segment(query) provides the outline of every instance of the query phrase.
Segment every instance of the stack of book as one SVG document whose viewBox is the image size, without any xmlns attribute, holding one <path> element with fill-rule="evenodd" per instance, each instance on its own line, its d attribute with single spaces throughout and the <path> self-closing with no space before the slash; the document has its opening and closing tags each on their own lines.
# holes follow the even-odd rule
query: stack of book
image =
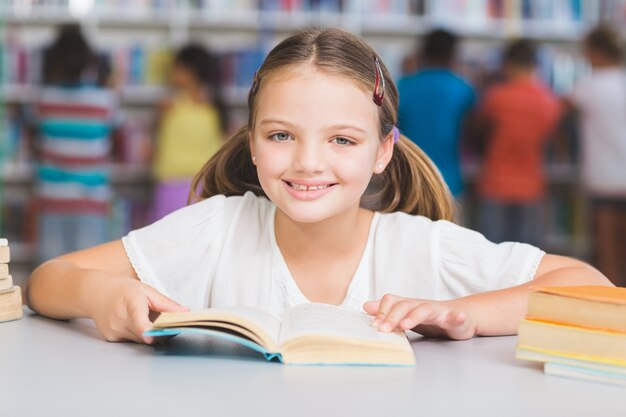
<svg viewBox="0 0 626 417">
<path fill-rule="evenodd" d="M 626 288 L 595 286 L 573 286 L 569 287 L 547 287 L 538 289 L 530 294 L 526 318 L 520 322 L 516 358 L 544 363 L 544 373 L 548 374 L 626 386 Z"/>
<path fill-rule="evenodd" d="M 0 238 L 0 322 L 15 320 L 21 318 L 23 312 L 22 303 L 21 287 L 13 285 L 13 281 L 9 271 L 10 251 L 7 239 Z"/>
</svg>

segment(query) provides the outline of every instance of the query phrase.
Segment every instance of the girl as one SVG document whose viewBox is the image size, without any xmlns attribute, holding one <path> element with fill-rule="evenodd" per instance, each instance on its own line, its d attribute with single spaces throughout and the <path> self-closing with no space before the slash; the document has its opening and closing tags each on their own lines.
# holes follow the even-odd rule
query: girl
<svg viewBox="0 0 626 417">
<path fill-rule="evenodd" d="M 118 103 L 118 95 L 114 88 L 114 81 L 107 64 L 94 50 L 77 24 L 59 26 L 54 42 L 43 52 L 43 83 L 33 106 L 29 108 L 30 123 L 36 136 L 35 144 L 36 166 L 35 185 L 38 219 L 38 261 L 43 262 L 68 252 L 83 249 L 106 242 L 110 239 L 110 202 L 112 194 L 110 183 L 110 165 L 113 161 L 115 144 L 119 142 L 123 118 Z"/>
<path fill-rule="evenodd" d="M 525 309 L 529 285 L 610 284 L 598 271 L 577 260 L 549 255 L 532 246 L 511 242 L 495 245 L 477 233 L 451 223 L 453 207 L 449 193 L 436 169 L 424 154 L 395 128 L 398 102 L 397 91 L 388 72 L 375 51 L 353 35 L 334 29 L 304 31 L 283 41 L 271 51 L 255 77 L 249 96 L 249 121 L 220 150 L 196 177 L 191 190 L 200 190 L 197 203 L 180 210 L 154 224 L 128 234 L 122 240 L 62 256 L 35 269 L 27 287 L 28 304 L 36 311 L 53 318 L 92 317 L 107 341 L 154 342 L 141 334 L 151 326 L 148 313 L 233 305 L 259 307 L 279 316 L 290 305 L 307 302 L 322 302 L 365 311 L 377 318 L 372 323 L 384 332 L 397 328 L 411 329 L 426 335 L 465 339 L 478 335 L 514 334 Z"/>
<path fill-rule="evenodd" d="M 218 65 L 214 58 L 202 45 L 188 44 L 177 52 L 172 65 L 170 77 L 175 96 L 172 101 L 164 104 L 156 137 L 156 152 L 153 168 L 154 175 L 157 180 L 153 209 L 153 219 L 157 220 L 186 205 L 188 191 L 193 177 L 202 167 L 207 160 L 214 155 L 221 145 L 225 111 L 218 88 Z"/>
</svg>

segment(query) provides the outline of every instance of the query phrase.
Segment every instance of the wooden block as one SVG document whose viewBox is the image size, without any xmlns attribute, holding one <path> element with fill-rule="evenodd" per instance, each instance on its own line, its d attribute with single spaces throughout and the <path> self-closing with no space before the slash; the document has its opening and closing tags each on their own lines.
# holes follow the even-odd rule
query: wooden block
<svg viewBox="0 0 626 417">
<path fill-rule="evenodd" d="M 21 288 L 17 286 L 13 286 L 11 291 L 4 292 L 0 294 L 0 322 L 15 320 L 21 318 L 23 314 L 22 297 L 21 292 Z"/>
<path fill-rule="evenodd" d="M 12 278 L 9 274 L 6 278 L 0 279 L 0 294 L 13 290 L 13 282 Z"/>
<path fill-rule="evenodd" d="M 10 262 L 10 251 L 9 246 L 0 246 L 0 264 L 6 264 Z"/>
<path fill-rule="evenodd" d="M 0 263 L 0 279 L 7 278 L 9 275 L 9 268 L 8 264 L 4 263 Z"/>
</svg>

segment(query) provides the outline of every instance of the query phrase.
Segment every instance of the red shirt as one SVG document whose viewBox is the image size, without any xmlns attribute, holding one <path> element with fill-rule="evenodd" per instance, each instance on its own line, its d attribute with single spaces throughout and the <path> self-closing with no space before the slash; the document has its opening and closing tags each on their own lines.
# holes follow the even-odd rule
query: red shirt
<svg viewBox="0 0 626 417">
<path fill-rule="evenodd" d="M 485 95 L 480 113 L 490 122 L 493 129 L 489 140 L 483 168 L 478 185 L 479 193 L 484 197 L 508 202 L 521 203 L 537 201 L 542 197 L 545 191 L 546 183 L 544 168 L 544 145 L 549 135 L 555 128 L 559 120 L 561 109 L 560 103 L 550 90 L 535 79 L 523 79 L 500 84 L 489 89 Z"/>
</svg>

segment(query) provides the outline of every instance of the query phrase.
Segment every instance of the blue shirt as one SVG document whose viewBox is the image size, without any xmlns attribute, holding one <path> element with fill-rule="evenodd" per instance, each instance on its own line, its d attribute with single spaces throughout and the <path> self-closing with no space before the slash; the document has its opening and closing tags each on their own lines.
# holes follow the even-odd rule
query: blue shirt
<svg viewBox="0 0 626 417">
<path fill-rule="evenodd" d="M 450 70 L 434 68 L 420 71 L 415 74 L 403 78 L 398 82 L 399 98 L 399 127 L 403 134 L 409 138 L 421 148 L 433 161 L 440 171 L 452 193 L 457 196 L 462 190 L 463 186 L 460 168 L 459 146 L 460 134 L 460 129 L 464 119 L 476 100 L 475 92 L 469 84 Z"/>
</svg>

